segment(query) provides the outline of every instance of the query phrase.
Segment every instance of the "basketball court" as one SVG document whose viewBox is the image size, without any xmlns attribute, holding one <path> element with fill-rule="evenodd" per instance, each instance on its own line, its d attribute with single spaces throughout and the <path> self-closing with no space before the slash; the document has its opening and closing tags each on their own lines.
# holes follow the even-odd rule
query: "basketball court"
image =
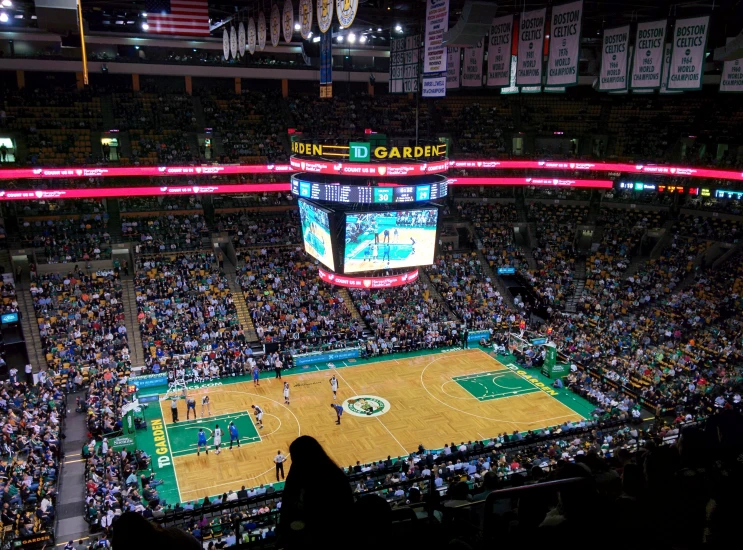
<svg viewBox="0 0 743 550">
<path fill-rule="evenodd" d="M 588 417 L 593 406 L 566 390 L 555 390 L 534 369 L 527 371 L 502 363 L 478 348 L 466 350 L 422 352 L 367 362 L 347 360 L 330 367 L 326 364 L 295 369 L 281 381 L 270 378 L 261 379 L 259 388 L 245 378 L 202 384 L 189 389 L 189 395 L 195 398 L 200 414 L 202 394 L 210 395 L 212 416 L 186 421 L 186 403 L 181 399 L 178 404 L 181 421 L 175 424 L 171 421 L 170 401 L 151 402 L 144 413 L 151 426 L 148 432 L 137 432 L 137 445 L 154 457 L 156 476 L 166 482 L 157 489 L 168 503 L 198 499 L 248 487 L 275 482 L 273 458 L 279 449 L 286 455 L 290 444 L 298 435 L 311 435 L 319 440 L 332 458 L 341 466 L 407 455 L 417 450 L 419 443 L 430 449 L 439 449 L 446 443 L 490 438 L 502 433 L 540 428 Z M 345 408 L 341 426 L 336 425 L 329 379 L 334 373 L 339 381 L 338 401 Z M 196 456 L 197 431 L 201 427 L 205 428 L 211 449 L 209 455 Z M 242 447 L 230 451 L 227 427 L 232 420 L 238 428 Z M 213 454 L 212 432 L 217 423 L 223 431 L 221 455 Z M 264 410 L 264 429 L 258 429 L 250 407 L 255 404 Z M 291 405 L 283 403 L 283 380 L 291 384 Z"/>
</svg>

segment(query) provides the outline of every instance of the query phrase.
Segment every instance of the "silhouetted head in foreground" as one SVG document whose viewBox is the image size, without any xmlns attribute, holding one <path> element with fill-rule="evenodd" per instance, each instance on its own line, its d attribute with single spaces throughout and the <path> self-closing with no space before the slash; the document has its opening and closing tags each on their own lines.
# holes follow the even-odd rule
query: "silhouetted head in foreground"
<svg viewBox="0 0 743 550">
<path fill-rule="evenodd" d="M 138 550 L 161 550 L 167 548 L 176 548 L 180 550 L 201 550 L 201 544 L 189 534 L 174 528 L 163 529 L 136 513 L 128 512 L 121 515 L 113 524 L 112 545 L 113 550 L 126 550 L 134 548 Z"/>
</svg>

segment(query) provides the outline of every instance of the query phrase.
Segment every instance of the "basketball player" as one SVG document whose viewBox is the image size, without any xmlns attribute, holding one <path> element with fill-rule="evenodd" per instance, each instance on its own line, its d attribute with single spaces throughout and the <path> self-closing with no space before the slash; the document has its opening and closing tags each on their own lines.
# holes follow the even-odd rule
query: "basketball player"
<svg viewBox="0 0 743 550">
<path fill-rule="evenodd" d="M 336 412 L 337 418 L 336 424 L 339 425 L 341 424 L 341 417 L 343 413 L 343 407 L 339 405 L 332 403 L 330 405 L 334 410 Z"/>
<path fill-rule="evenodd" d="M 395 228 L 393 231 L 393 243 L 398 243 L 399 239 L 399 233 L 397 228 L 395 226 Z"/>
<path fill-rule="evenodd" d="M 228 431 L 230 436 L 230 445 L 229 450 L 232 450 L 233 446 L 233 442 L 236 441 L 239 449 L 240 447 L 239 433 L 237 428 L 231 420 L 228 427 Z"/>
<path fill-rule="evenodd" d="M 253 367 L 253 371 L 252 373 L 253 377 L 254 387 L 260 386 L 259 381 L 259 370 L 257 366 L 257 365 Z"/>
<path fill-rule="evenodd" d="M 197 456 L 200 456 L 200 451 L 203 447 L 208 456 L 207 438 L 203 428 L 200 428 L 198 433 L 197 444 Z"/>
<path fill-rule="evenodd" d="M 259 429 L 263 429 L 263 411 L 259 406 L 253 405 L 252 406 L 253 410 L 254 409 L 256 420 L 259 424 Z"/>
<path fill-rule="evenodd" d="M 190 413 L 193 409 L 195 419 L 197 418 L 196 407 L 196 402 L 194 398 L 192 397 L 187 397 L 187 420 L 191 419 L 190 418 Z"/>
<path fill-rule="evenodd" d="M 378 244 L 374 244 L 373 246 L 372 253 L 372 260 L 374 261 L 378 260 L 378 250 L 379 246 Z"/>
<path fill-rule="evenodd" d="M 370 244 L 364 249 L 363 261 L 367 261 L 371 259 L 372 255 L 373 246 L 374 245 Z"/>
<path fill-rule="evenodd" d="M 383 253 L 383 257 L 382 259 L 384 262 L 385 258 L 389 267 L 390 259 L 390 244 L 385 244 Z"/>
<path fill-rule="evenodd" d="M 208 395 L 204 395 L 202 398 L 202 402 L 201 415 L 202 419 L 204 417 L 204 413 L 205 407 L 208 412 L 209 416 L 211 416 L 212 415 L 210 407 L 210 399 Z"/>
<path fill-rule="evenodd" d="M 337 399 L 338 381 L 335 376 L 336 375 L 333 375 L 329 382 L 330 382 L 331 387 L 333 394 L 333 398 L 334 402 Z"/>
<path fill-rule="evenodd" d="M 415 248 L 416 242 L 413 237 L 410 237 L 412 250 L 410 255 L 415 254 Z"/>
<path fill-rule="evenodd" d="M 221 453 L 220 447 L 221 443 L 222 431 L 217 424 L 213 432 L 214 446 L 216 455 Z"/>
<path fill-rule="evenodd" d="M 390 234 L 389 229 L 385 229 L 383 232 L 383 242 L 385 243 L 389 243 L 390 241 Z"/>
<path fill-rule="evenodd" d="M 284 382 L 283 394 L 284 396 L 284 403 L 288 405 L 290 404 L 289 395 L 289 391 L 290 391 L 288 382 Z"/>
</svg>

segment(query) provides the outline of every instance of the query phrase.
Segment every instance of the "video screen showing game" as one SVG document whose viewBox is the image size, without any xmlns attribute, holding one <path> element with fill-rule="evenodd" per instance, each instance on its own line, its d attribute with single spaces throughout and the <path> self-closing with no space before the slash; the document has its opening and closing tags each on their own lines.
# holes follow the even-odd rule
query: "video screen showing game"
<svg viewBox="0 0 743 550">
<path fill-rule="evenodd" d="M 436 239 L 438 209 L 413 210 L 350 214 L 346 214 L 346 235 L 344 255 L 344 273 L 428 265 L 433 263 Z"/>
<path fill-rule="evenodd" d="M 317 259 L 329 269 L 335 271 L 334 257 L 333 253 L 328 212 L 313 205 L 303 200 L 298 201 L 299 206 L 303 239 L 306 252 L 311 256 Z"/>
</svg>

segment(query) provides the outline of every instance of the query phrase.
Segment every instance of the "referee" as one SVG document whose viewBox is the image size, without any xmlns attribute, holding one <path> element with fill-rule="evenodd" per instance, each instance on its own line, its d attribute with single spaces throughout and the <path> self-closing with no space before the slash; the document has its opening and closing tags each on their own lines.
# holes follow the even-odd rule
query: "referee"
<svg viewBox="0 0 743 550">
<path fill-rule="evenodd" d="M 280 449 L 274 459 L 276 472 L 276 476 L 277 482 L 280 481 L 279 477 L 279 473 L 281 473 L 281 479 L 284 479 L 284 464 L 286 457 L 282 453 Z"/>
</svg>

